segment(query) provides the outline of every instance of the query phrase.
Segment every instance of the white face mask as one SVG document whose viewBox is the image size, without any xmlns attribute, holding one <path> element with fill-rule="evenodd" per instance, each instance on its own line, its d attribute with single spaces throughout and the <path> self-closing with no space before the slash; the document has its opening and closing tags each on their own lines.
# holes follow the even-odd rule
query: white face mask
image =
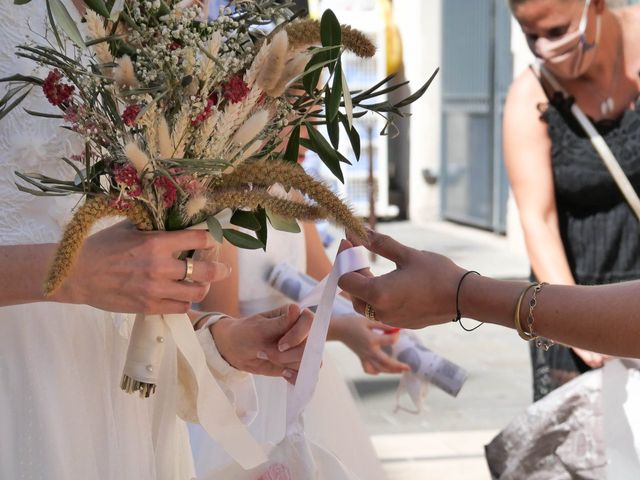
<svg viewBox="0 0 640 480">
<path fill-rule="evenodd" d="M 601 17 L 598 13 L 596 20 L 596 30 L 594 42 L 590 44 L 585 36 L 588 22 L 588 12 L 591 0 L 586 0 L 579 26 L 576 31 L 567 33 L 558 38 L 551 40 L 544 38 L 539 38 L 535 40 L 528 39 L 528 45 L 534 55 L 544 61 L 546 67 L 553 73 L 562 78 L 575 78 L 585 72 L 591 63 L 595 55 L 600 36 L 601 26 Z"/>
</svg>

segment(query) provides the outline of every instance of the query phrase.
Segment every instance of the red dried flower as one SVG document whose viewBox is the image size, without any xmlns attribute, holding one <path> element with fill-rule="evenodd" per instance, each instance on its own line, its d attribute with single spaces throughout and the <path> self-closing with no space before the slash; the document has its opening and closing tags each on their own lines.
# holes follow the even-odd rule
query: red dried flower
<svg viewBox="0 0 640 480">
<path fill-rule="evenodd" d="M 232 103 L 237 103 L 243 100 L 247 96 L 249 92 L 249 88 L 240 75 L 234 75 L 230 80 L 223 85 L 223 90 L 225 99 Z"/>
<path fill-rule="evenodd" d="M 59 106 L 67 102 L 71 97 L 76 88 L 71 85 L 67 85 L 60 83 L 62 76 L 61 72 L 57 69 L 55 69 L 48 74 L 42 85 L 43 92 L 50 103 L 55 106 Z"/>
<path fill-rule="evenodd" d="M 126 107 L 122 115 L 122 119 L 126 126 L 133 126 L 137 117 L 142 109 L 142 106 L 138 104 L 133 104 L 135 105 L 130 105 Z"/>
<path fill-rule="evenodd" d="M 165 208 L 170 208 L 175 202 L 177 198 L 177 189 L 172 180 L 164 176 L 159 176 L 154 181 L 154 186 L 162 192 L 162 196 L 163 204 Z"/>
<path fill-rule="evenodd" d="M 133 165 L 129 164 L 116 167 L 113 172 L 115 181 L 120 185 L 130 187 L 135 185 L 139 185 L 140 181 L 138 172 Z"/>
<path fill-rule="evenodd" d="M 202 187 L 194 175 L 182 175 L 174 178 L 181 188 L 191 195 L 198 193 L 202 190 Z"/>
<path fill-rule="evenodd" d="M 207 103 L 203 111 L 198 114 L 195 119 L 191 123 L 193 127 L 204 121 L 210 116 L 213 109 L 218 103 L 218 97 L 216 93 L 212 93 L 207 100 Z"/>
</svg>

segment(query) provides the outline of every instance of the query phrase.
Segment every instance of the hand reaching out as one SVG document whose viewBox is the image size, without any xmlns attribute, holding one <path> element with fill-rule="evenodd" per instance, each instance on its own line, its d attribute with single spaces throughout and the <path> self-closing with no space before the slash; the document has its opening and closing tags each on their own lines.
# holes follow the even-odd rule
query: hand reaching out
<svg viewBox="0 0 640 480">
<path fill-rule="evenodd" d="M 446 257 L 434 253 L 419 251 L 401 244 L 390 237 L 374 232 L 369 232 L 367 249 L 396 263 L 396 269 L 384 275 L 373 277 L 369 270 L 350 273 L 342 276 L 339 282 L 340 287 L 351 295 L 354 309 L 363 315 L 367 303 L 371 304 L 375 312 L 375 320 L 398 327 L 415 329 L 450 321 L 455 315 L 456 287 L 464 271 Z M 342 250 L 351 246 L 349 242 L 343 240 Z"/>
<path fill-rule="evenodd" d="M 394 359 L 384 351 L 384 347 L 389 347 L 397 341 L 399 329 L 369 320 L 359 315 L 333 317 L 331 321 L 331 328 L 334 338 L 341 341 L 359 357 L 364 371 L 369 374 L 388 373 L 400 373 L 409 370 L 409 366 Z"/>
</svg>

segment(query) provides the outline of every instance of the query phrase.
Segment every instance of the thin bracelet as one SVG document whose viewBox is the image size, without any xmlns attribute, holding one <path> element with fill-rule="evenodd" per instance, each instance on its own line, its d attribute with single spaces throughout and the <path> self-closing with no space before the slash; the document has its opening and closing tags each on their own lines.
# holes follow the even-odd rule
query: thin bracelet
<svg viewBox="0 0 640 480">
<path fill-rule="evenodd" d="M 479 272 L 470 270 L 464 273 L 459 281 L 456 294 L 456 317 L 451 321 L 459 323 L 462 329 L 468 332 L 472 332 L 484 324 L 484 322 L 480 322 L 479 324 L 472 328 L 466 328 L 462 322 L 462 316 L 459 305 L 459 298 L 463 281 L 470 274 L 475 274 L 481 276 Z"/>
<path fill-rule="evenodd" d="M 515 327 L 520 337 L 521 338 L 526 341 L 531 341 L 535 339 L 535 337 L 529 333 L 523 330 L 521 321 L 520 316 L 520 311 L 523 300 L 526 295 L 530 289 L 536 287 L 537 283 L 531 283 L 526 287 L 524 288 L 519 297 L 515 307 L 514 316 L 514 321 Z"/>
<path fill-rule="evenodd" d="M 220 320 L 229 316 L 223 313 L 219 312 L 206 312 L 197 318 L 193 324 L 195 330 L 201 330 L 209 327 L 216 323 Z M 203 323 L 200 323 L 204 321 L 202 320 L 207 320 Z"/>
<path fill-rule="evenodd" d="M 549 284 L 544 282 L 537 285 L 534 289 L 533 294 L 529 302 L 529 311 L 527 320 L 527 324 L 529 332 L 533 339 L 535 339 L 535 344 L 537 348 L 546 351 L 552 346 L 556 343 L 552 340 L 541 337 L 534 333 L 533 326 L 535 319 L 533 313 L 535 308 L 537 304 L 537 296 L 545 285 Z"/>
</svg>

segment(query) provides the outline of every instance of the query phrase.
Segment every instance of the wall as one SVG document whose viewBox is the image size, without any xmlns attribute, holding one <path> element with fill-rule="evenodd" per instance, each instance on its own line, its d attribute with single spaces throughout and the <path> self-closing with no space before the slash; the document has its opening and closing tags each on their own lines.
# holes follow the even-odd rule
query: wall
<svg viewBox="0 0 640 480">
<path fill-rule="evenodd" d="M 412 112 L 410 128 L 410 167 L 409 218 L 418 223 L 439 219 L 439 196 L 438 185 L 428 185 L 423 178 L 425 168 L 438 175 L 440 168 L 441 85 L 438 76 L 421 100 L 412 106 Z M 412 89 L 418 88 L 433 72 L 440 65 L 441 51 L 441 0 L 393 0 L 394 15 L 402 36 L 406 79 L 411 81 Z"/>
</svg>

